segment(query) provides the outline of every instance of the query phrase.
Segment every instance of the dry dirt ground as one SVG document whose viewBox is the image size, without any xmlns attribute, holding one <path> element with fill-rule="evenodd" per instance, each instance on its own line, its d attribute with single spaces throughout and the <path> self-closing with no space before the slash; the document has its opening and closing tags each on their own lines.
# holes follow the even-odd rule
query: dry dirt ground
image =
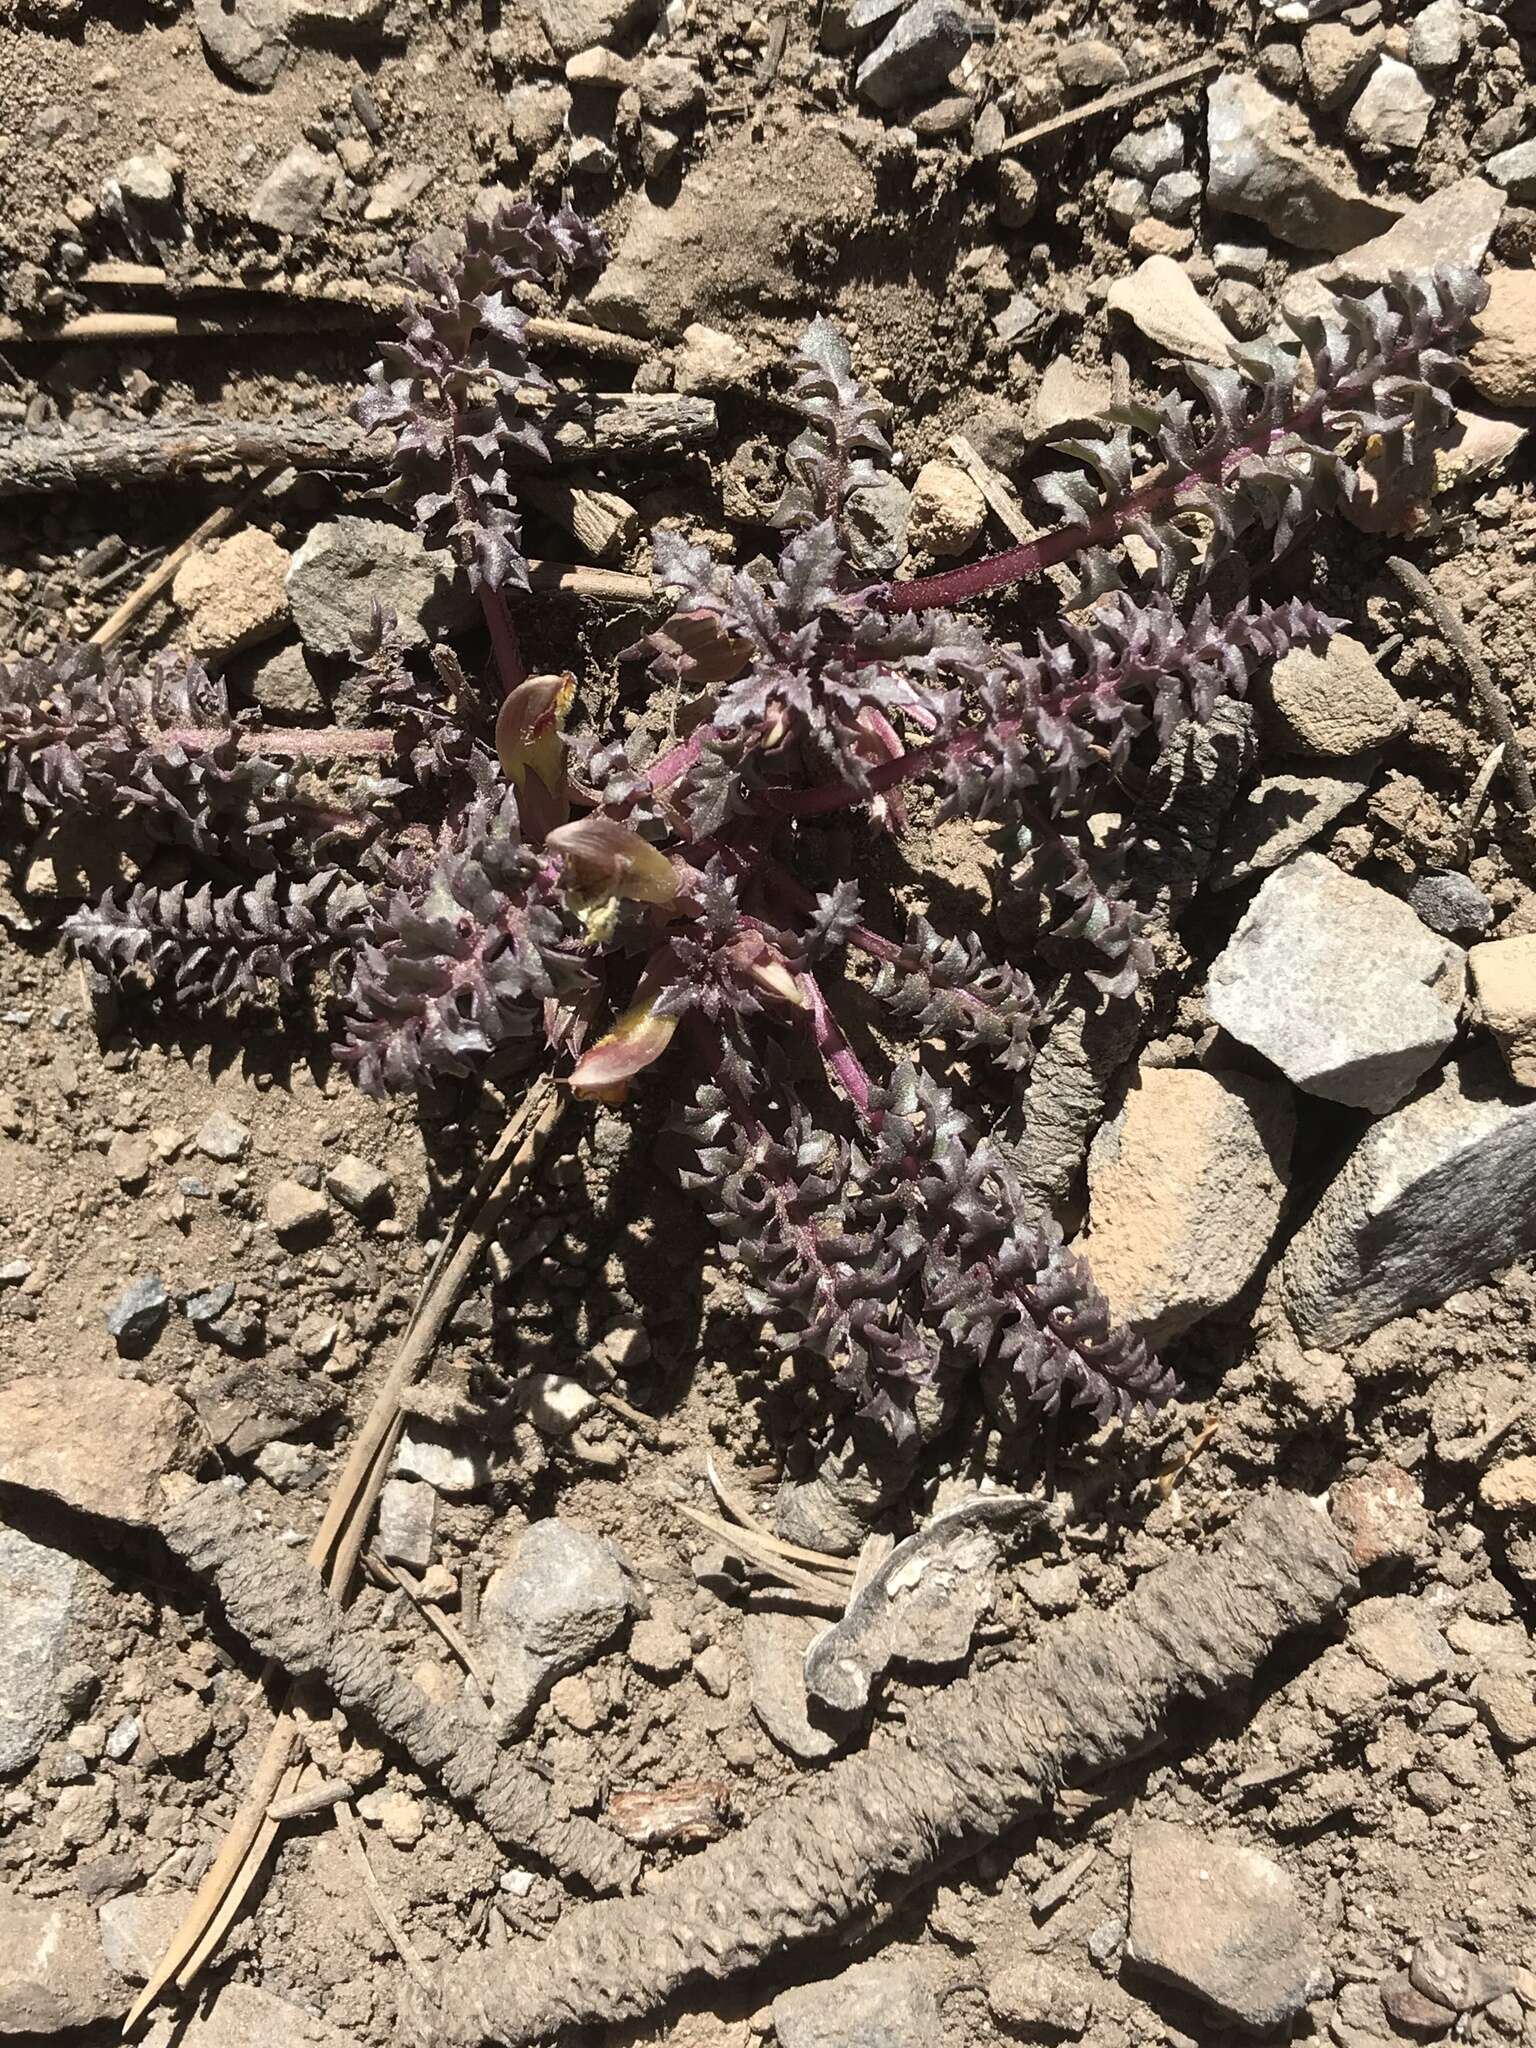
<svg viewBox="0 0 1536 2048">
<path fill-rule="evenodd" d="M 637 209 L 686 202 L 703 228 L 666 243 L 613 318 L 653 334 L 642 385 L 688 377 L 690 320 L 740 343 L 711 449 L 620 480 L 639 524 L 611 566 L 644 572 L 656 520 L 759 548 L 786 430 L 770 372 L 813 312 L 833 312 L 894 409 L 906 480 L 962 431 L 1003 471 L 1026 477 L 1042 376 L 1065 360 L 1107 390 L 1116 349 L 1144 389 L 1167 382 L 1156 347 L 1106 310 L 1107 289 L 1150 253 L 1170 253 L 1236 326 L 1264 320 L 1306 254 L 1205 203 L 1204 80 L 1172 88 L 1000 158 L 998 138 L 1214 49 L 1295 107 L 1304 150 L 1346 151 L 1365 190 L 1413 201 L 1476 170 L 1533 126 L 1532 41 L 1517 11 L 1472 12 L 1418 148 L 1372 148 L 1346 131 L 1347 95 L 1320 105 L 1321 47 L 1259 9 L 999 4 L 964 58 L 891 113 L 858 96 L 852 74 L 881 31 L 842 35 L 804 0 L 609 6 L 619 60 L 659 52 L 692 70 L 671 92 L 565 69 L 532 6 L 317 6 L 294 27 L 270 90 L 236 83 L 209 58 L 191 5 L 39 1 L 0 10 L 0 309 L 21 329 L 94 310 L 159 311 L 201 278 L 236 331 L 191 339 L 0 343 L 0 427 L 302 410 L 345 402 L 371 357 L 366 318 L 322 326 L 292 296 L 393 279 L 412 240 L 449 228 L 487 188 L 574 195 L 620 248 Z M 1263 1283 L 1168 1350 L 1186 1391 L 1155 1423 L 1063 1434 L 1013 1477 L 1055 1498 L 1061 1531 L 1009 1558 L 973 1660 L 1006 1658 L 1076 1603 L 1104 1604 L 1272 1481 L 1318 1489 L 1383 1457 L 1415 1476 L 1430 1518 L 1424 1554 L 1336 1644 L 1267 1673 L 1262 1692 L 908 1900 L 867 1940 L 690 2004 L 630 2038 L 727 2048 L 774 2037 L 774 1998 L 878 1950 L 936 2001 L 881 2033 L 833 1989 L 818 2033 L 781 2014 L 782 2043 L 1219 2042 L 1242 2029 L 1126 1956 L 1131 1844 L 1156 1820 L 1258 1850 L 1293 1881 L 1323 1969 L 1292 2031 L 1349 2047 L 1435 2033 L 1448 2013 L 1380 1999 L 1424 1941 L 1458 1942 L 1515 1979 L 1455 2025 L 1469 2041 L 1536 2040 L 1536 1721 L 1530 1707 L 1536 1566 L 1478 1490 L 1489 1463 L 1536 1452 L 1530 1334 L 1536 1275 L 1525 1262 L 1334 1352 L 1300 1349 Z M 29 872 L 36 849 L 16 844 L 0 896 L 0 1378 L 121 1376 L 182 1396 L 254 1517 L 306 1543 L 441 1234 L 506 1105 L 466 1095 L 443 1124 L 359 1099 L 325 1045 L 261 1015 L 213 1030 L 91 994 L 55 934 L 89 847 Z M 741 1294 L 672 1176 L 663 1102 L 577 1119 L 501 1249 L 505 1281 L 470 1289 L 439 1356 L 434 1382 L 501 1386 L 532 1366 L 613 1385 L 649 1424 L 600 1404 L 569 1439 L 520 1423 L 488 1442 L 444 1432 L 429 1593 L 474 1643 L 477 1597 L 529 1521 L 553 1515 L 621 1551 L 650 1623 L 561 1683 L 522 1743 L 575 1810 L 603 1814 L 616 1793 L 706 1779 L 735 1827 L 818 1764 L 786 1754 L 755 1711 L 744 1605 L 697 1578 L 707 1453 L 770 1521 L 777 1478 L 814 1460 L 817 1403 L 757 1350 Z M 64 1560 L 47 1711 L 29 1759 L 0 1782 L 0 2030 L 106 2043 L 206 1868 L 270 1725 L 259 1673 L 239 1640 L 131 1536 L 26 1504 L 6 1518 Z M 1453 663 L 1380 572 L 1381 542 L 1339 529 L 1296 572 L 1379 653 L 1411 715 L 1318 848 L 1400 893 L 1424 869 L 1462 864 L 1507 931 L 1536 931 L 1530 861 L 1499 791 L 1462 839 L 1463 804 L 1490 745 Z M 392 2041 L 400 1965 L 341 1831 L 328 1813 L 287 1826 L 265 1882 L 202 1980 L 214 2003 L 253 1986 L 277 1999 L 238 2039 Z M 196 486 L 0 501 L 0 651 L 30 653 L 91 630 L 229 489 Z M 485 1833 L 385 1760 L 359 1796 L 368 1864 L 410 1947 L 427 1965 L 556 1921 L 560 1884 L 509 1869 Z M 1522 449 L 1496 474 L 1446 500 L 1417 555 L 1470 621 L 1529 745 L 1536 740 L 1536 519 Z M 113 1991 L 48 2019 L 6 1996 L 27 1970 L 18 1901 L 106 1931 Z M 551 598 L 530 611 L 533 656 L 609 692 L 639 612 Z M 1181 218 L 1128 222 L 1115 144 L 1175 119 L 1195 189 Z M 1203 898 L 1184 933 L 1195 965 L 1151 1059 L 1189 1062 L 1209 1047 L 1200 966 L 1224 946 L 1248 896 Z M 918 817 L 903 900 L 987 905 L 978 841 Z M 359 1610 L 429 1689 L 462 1686 L 455 1654 L 406 1599 L 368 1586 Z M 338 480 L 284 481 L 250 515 L 290 551 L 318 518 L 379 507 Z M 1305 1213 L 1360 1120 L 1310 1099 L 1281 1238 Z M 284 233 L 252 215 L 263 181 L 302 142 L 325 172 Z M 162 1278 L 172 1309 L 151 1344 L 120 1349 L 105 1316 L 142 1274 Z M 1332 26 L 1378 53 L 1408 53 L 1414 7 L 1368 0 Z M 363 1217 L 325 1189 L 343 1154 L 378 1167 L 388 1189 Z M 325 1196 L 308 1240 L 275 1231 L 268 1196 L 283 1181 Z M 1511 195 L 1490 260 L 1526 266 L 1533 217 Z M 173 641 L 181 622 L 163 601 L 136 624 L 135 646 Z M 1024 1957 L 1049 1964 L 1048 1993 L 1008 2005 Z M 246 1134 L 213 1157 L 198 1139 L 218 1112 Z M 1213 260 L 1228 240 L 1260 249 L 1246 279 Z M 534 524 L 534 550 L 571 557 L 572 539 Z M 1508 1679 L 1503 1721 L 1485 1705 L 1490 1672 Z M 345 698 L 345 674 L 319 663 L 313 687 Z M 903 1679 L 881 1695 L 888 1716 L 921 1688 Z M 209 1316 L 187 1299 L 229 1287 Z"/>
</svg>

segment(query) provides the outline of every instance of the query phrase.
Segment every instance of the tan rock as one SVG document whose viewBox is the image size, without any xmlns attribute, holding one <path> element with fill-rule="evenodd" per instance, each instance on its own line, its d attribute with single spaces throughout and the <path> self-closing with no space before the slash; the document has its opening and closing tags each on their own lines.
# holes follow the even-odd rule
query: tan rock
<svg viewBox="0 0 1536 2048">
<path fill-rule="evenodd" d="M 700 322 L 692 322 L 684 331 L 675 361 L 674 374 L 676 389 L 682 393 L 721 391 L 743 387 L 750 382 L 752 366 L 749 352 L 743 344 L 729 334 Z"/>
<path fill-rule="evenodd" d="M 86 2027 L 122 2010 L 124 2002 L 103 1955 L 94 1917 L 84 1903 L 68 1896 L 34 1900 L 7 1888 L 0 1891 L 0 2037 L 41 2039 L 61 2030 Z"/>
<path fill-rule="evenodd" d="M 1084 370 L 1069 357 L 1063 355 L 1053 359 L 1042 374 L 1031 405 L 1031 425 L 1036 433 L 1048 436 L 1073 423 L 1096 420 L 1105 412 L 1111 402 L 1111 385 L 1107 375 Z"/>
<path fill-rule="evenodd" d="M 1475 324 L 1479 336 L 1466 355 L 1468 377 L 1480 394 L 1494 404 L 1515 407 L 1536 406 L 1536 271 L 1500 269 L 1491 275 L 1489 301 Z"/>
<path fill-rule="evenodd" d="M 1486 1506 L 1498 1513 L 1519 1514 L 1536 1511 L 1536 1456 L 1526 1455 L 1504 1460 L 1490 1468 L 1483 1476 L 1479 1486 L 1479 1496 Z"/>
<path fill-rule="evenodd" d="M 1349 1548 L 1356 1567 L 1362 1571 L 1384 1561 L 1398 1562 L 1421 1559 L 1427 1554 L 1432 1533 L 1419 1482 L 1403 1469 L 1383 1460 L 1368 1466 L 1363 1473 L 1338 1483 L 1330 1498 L 1330 1517 Z"/>
<path fill-rule="evenodd" d="M 1193 360 L 1219 365 L 1230 363 L 1233 337 L 1213 307 L 1202 298 L 1185 270 L 1168 255 L 1150 254 L 1130 277 L 1118 280 L 1107 295 L 1109 310 L 1124 313 L 1153 344 Z"/>
<path fill-rule="evenodd" d="M 1129 1939 L 1126 1954 L 1128 1964 L 1199 1998 L 1220 2015 L 1256 2029 L 1271 2029 L 1288 2021 L 1331 1982 L 1322 1946 L 1312 1927 L 1302 1892 L 1284 1867 L 1229 1834 L 1210 1836 L 1168 1822 L 1141 1822 L 1132 1835 Z"/>
<path fill-rule="evenodd" d="M 200 1442 L 192 1413 L 172 1392 L 103 1372 L 69 1376 L 47 1374 L 12 1381 L 0 1391 L 0 1485 L 45 1495 L 77 1511 L 133 1525 L 154 1525 L 161 1512 L 160 1476 L 193 1463 Z"/>
<path fill-rule="evenodd" d="M 280 631 L 289 613 L 284 580 L 291 558 L 272 536 L 259 528 L 248 528 L 212 549 L 194 554 L 178 571 L 172 587 L 173 600 L 186 622 L 186 638 L 196 654 L 220 658 L 254 645 Z"/>
<path fill-rule="evenodd" d="M 1484 1022 L 1500 1047 L 1515 1083 L 1536 1089 L 1536 935 L 1483 941 L 1469 949 L 1468 964 L 1473 992 Z"/>
<path fill-rule="evenodd" d="M 1149 1068 L 1141 1071 L 1122 1109 L 1097 1135 L 1089 1159 L 1089 1228 L 1083 1248 L 1117 1315 L 1137 1324 L 1154 1341 L 1165 1341 L 1236 1298 L 1258 1269 L 1272 1239 L 1284 1198 L 1295 1121 L 1285 1088 L 1253 1077 L 1191 1069 Z"/>
<path fill-rule="evenodd" d="M 1507 1750 L 1522 1750 L 1536 1743 L 1536 1681 L 1529 1672 L 1481 1671 L 1474 1677 L 1469 1697 L 1497 1743 Z"/>
<path fill-rule="evenodd" d="M 948 463 L 929 461 L 920 470 L 914 484 L 909 510 L 908 545 L 939 559 L 952 558 L 965 554 L 978 540 L 986 515 L 985 501 L 976 483 L 963 471 Z"/>
<path fill-rule="evenodd" d="M 1358 33 L 1343 23 L 1329 22 L 1309 27 L 1302 39 L 1301 53 L 1304 72 L 1312 99 L 1326 111 L 1337 107 L 1363 83 L 1381 47 L 1381 31 Z"/>
<path fill-rule="evenodd" d="M 1194 232 L 1187 226 L 1148 217 L 1134 223 L 1127 238 L 1131 255 L 1144 258 L 1155 256 L 1171 259 L 1187 255 L 1194 246 Z"/>
<path fill-rule="evenodd" d="M 1349 757 L 1383 744 L 1405 729 L 1408 715 L 1392 683 L 1382 674 L 1367 648 L 1348 634 L 1336 634 L 1321 652 L 1298 647 L 1282 658 L 1273 669 L 1267 692 L 1287 744 L 1296 751 L 1317 756 Z"/>
</svg>

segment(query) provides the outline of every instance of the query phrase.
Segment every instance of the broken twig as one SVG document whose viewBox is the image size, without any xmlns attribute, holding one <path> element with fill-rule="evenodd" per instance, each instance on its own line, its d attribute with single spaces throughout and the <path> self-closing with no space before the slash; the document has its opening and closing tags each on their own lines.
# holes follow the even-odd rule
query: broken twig
<svg viewBox="0 0 1536 2048">
<path fill-rule="evenodd" d="M 1115 87 L 1094 99 L 1067 110 L 1018 133 L 1003 144 L 999 155 L 1009 155 L 1101 115 L 1196 81 L 1221 67 L 1222 59 L 1215 53 L 1181 63 L 1149 78 Z"/>
<path fill-rule="evenodd" d="M 728 1840 L 706 1849 L 637 1898 L 571 1909 L 546 1939 L 451 1962 L 434 2004 L 417 2007 L 421 2039 L 441 2048 L 495 2041 L 511 2048 L 552 2038 L 566 2027 L 640 2020 L 681 1987 L 705 1977 L 713 1988 L 798 1944 L 844 1927 L 901 1888 L 1002 1834 L 1026 1813 L 1047 1808 L 1062 1784 L 1093 1776 L 1156 1745 L 1177 1710 L 1247 1684 L 1281 1639 L 1330 1620 L 1356 1588 L 1351 1556 L 1320 1506 L 1292 1492 L 1250 1505 L 1209 1556 L 1184 1556 L 1150 1573 L 1112 1610 L 1081 1609 L 1024 1657 L 955 1684 L 880 1733 L 866 1753 L 830 1767 Z"/>
<path fill-rule="evenodd" d="M 1452 653 L 1459 659 L 1466 672 L 1497 740 L 1502 744 L 1502 765 L 1518 808 L 1527 815 L 1536 809 L 1536 792 L 1501 688 L 1472 636 L 1452 606 L 1416 566 L 1396 556 L 1385 563 L 1390 572 L 1429 617 Z"/>
<path fill-rule="evenodd" d="M 108 428 L 30 432 L 0 436 L 0 497 L 48 494 L 103 487 L 178 482 L 242 469 L 284 466 L 372 476 L 386 472 L 392 460 L 388 435 L 367 432 L 343 413 L 237 420 L 211 415 L 120 422 Z M 597 459 L 651 461 L 701 448 L 713 440 L 717 430 L 716 408 L 709 398 L 664 393 L 618 393 L 563 402 L 544 424 L 552 461 L 569 464 Z"/>
<path fill-rule="evenodd" d="M 1022 543 L 1033 539 L 1034 533 L 1019 501 L 1006 477 L 985 460 L 967 437 L 958 433 L 950 437 L 949 447 L 961 466 L 977 485 L 988 507 L 1011 537 Z"/>
</svg>

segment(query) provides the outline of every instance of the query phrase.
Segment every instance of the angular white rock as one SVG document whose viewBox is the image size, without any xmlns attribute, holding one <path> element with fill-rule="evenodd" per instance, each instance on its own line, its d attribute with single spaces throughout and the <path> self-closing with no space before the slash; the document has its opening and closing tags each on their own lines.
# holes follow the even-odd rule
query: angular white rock
<svg viewBox="0 0 1536 2048">
<path fill-rule="evenodd" d="M 1234 1037 L 1264 1054 L 1299 1087 L 1325 1099 L 1382 1113 L 1401 1102 L 1454 1038 L 1465 989 L 1465 953 L 1426 928 L 1407 905 L 1370 884 L 1344 875 L 1321 855 L 1304 854 L 1269 877 L 1212 970 L 1206 999 L 1210 1016 Z"/>
</svg>

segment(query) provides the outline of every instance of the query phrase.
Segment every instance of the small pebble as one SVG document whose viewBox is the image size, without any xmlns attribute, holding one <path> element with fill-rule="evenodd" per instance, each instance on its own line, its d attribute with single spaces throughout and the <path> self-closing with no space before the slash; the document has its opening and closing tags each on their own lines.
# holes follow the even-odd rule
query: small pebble
<svg viewBox="0 0 1536 2048">
<path fill-rule="evenodd" d="M 150 1272 L 142 1275 L 129 1286 L 106 1313 L 107 1331 L 122 1344 L 146 1344 L 160 1329 L 169 1307 L 169 1297 L 159 1273 Z"/>
<path fill-rule="evenodd" d="M 234 1300 L 236 1290 L 233 1282 L 226 1281 L 212 1284 L 188 1296 L 186 1303 L 186 1312 L 190 1321 L 195 1325 L 212 1323 L 226 1312 Z"/>
<path fill-rule="evenodd" d="M 300 1239 L 320 1234 L 329 1227 L 329 1212 L 325 1197 L 317 1190 L 304 1188 L 296 1179 L 283 1179 L 273 1184 L 267 1195 L 266 1206 L 267 1220 L 281 1239 Z"/>
<path fill-rule="evenodd" d="M 214 1110 L 205 1121 L 194 1139 L 195 1148 L 218 1163 L 233 1164 L 244 1158 L 250 1146 L 250 1131 L 220 1107 Z"/>
</svg>

